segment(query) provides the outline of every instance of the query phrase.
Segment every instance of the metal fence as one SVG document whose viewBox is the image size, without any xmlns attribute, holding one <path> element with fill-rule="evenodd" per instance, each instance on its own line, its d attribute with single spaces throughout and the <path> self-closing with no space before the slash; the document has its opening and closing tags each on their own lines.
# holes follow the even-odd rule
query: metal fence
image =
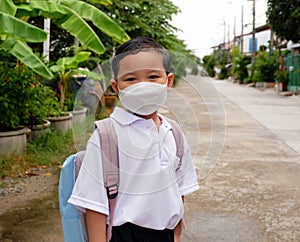
<svg viewBox="0 0 300 242">
<path fill-rule="evenodd" d="M 288 90 L 293 92 L 297 92 L 298 87 L 300 86 L 300 56 L 299 54 L 295 55 L 293 54 L 289 56 L 284 58 L 283 63 L 283 65 L 287 67 L 288 73 L 288 79 L 289 77 L 288 86 Z"/>
</svg>

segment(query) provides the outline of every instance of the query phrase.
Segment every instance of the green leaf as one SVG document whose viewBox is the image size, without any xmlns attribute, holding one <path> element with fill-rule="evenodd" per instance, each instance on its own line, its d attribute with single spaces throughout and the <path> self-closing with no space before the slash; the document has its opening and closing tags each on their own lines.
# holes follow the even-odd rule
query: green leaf
<svg viewBox="0 0 300 242">
<path fill-rule="evenodd" d="M 0 0 L 0 12 L 1 12 L 14 16 L 17 10 L 15 5 L 14 5 L 13 1 L 9 0 Z"/>
<path fill-rule="evenodd" d="M 7 14 L 3 13 L 0 12 L 0 34 L 5 34 L 14 38 L 28 42 L 41 42 L 45 41 L 47 37 L 47 33 L 41 29 L 25 22 Z"/>
<path fill-rule="evenodd" d="M 77 52 L 76 56 L 73 57 L 75 57 L 75 61 L 79 63 L 80 62 L 82 62 L 88 60 L 88 59 L 91 54 L 91 52 L 82 51 L 78 53 Z"/>
<path fill-rule="evenodd" d="M 100 80 L 104 78 L 104 75 L 98 74 L 98 73 L 86 70 L 82 70 L 76 69 L 78 70 L 74 70 L 72 74 L 76 75 L 77 74 L 83 75 L 94 80 Z"/>
<path fill-rule="evenodd" d="M 68 13 L 60 5 L 55 2 L 49 1 L 39 1 L 31 0 L 29 4 L 20 4 L 16 7 L 18 8 L 17 15 L 18 17 L 31 16 L 42 16 L 48 18 L 61 18 Z"/>
<path fill-rule="evenodd" d="M 34 54 L 29 46 L 25 43 L 19 40 L 16 40 L 11 38 L 7 38 L 2 44 L 1 48 L 7 51 L 13 55 L 23 63 L 37 73 L 47 79 L 49 79 L 53 78 L 53 74 L 38 57 Z"/>
<path fill-rule="evenodd" d="M 89 56 L 90 56 L 91 52 L 81 51 L 74 56 L 72 57 L 64 57 L 59 59 L 56 64 L 58 64 L 53 66 L 50 69 L 54 72 L 59 72 L 63 73 L 71 69 L 75 69 L 78 68 L 79 63 L 88 60 Z"/>
<path fill-rule="evenodd" d="M 68 7 L 63 5 L 59 2 L 45 1 L 36 1 L 32 0 L 29 4 L 21 4 L 18 8 L 20 12 L 18 10 L 18 16 L 27 16 L 31 14 L 30 16 L 36 16 L 37 14 L 44 17 L 50 17 L 54 23 L 67 31 L 79 40 L 83 46 L 93 51 L 98 54 L 104 53 L 105 49 L 101 41 L 97 35 L 93 30 L 79 14 L 75 11 Z M 79 1 L 73 2 L 75 5 L 79 3 Z"/>
<path fill-rule="evenodd" d="M 101 54 L 105 52 L 105 49 L 101 41 L 97 35 L 94 31 L 78 13 L 72 10 L 72 9 L 65 6 L 61 5 L 65 10 L 69 11 L 69 15 L 66 17 L 62 19 L 58 19 L 54 20 L 54 23 L 57 24 L 67 31 L 81 42 L 82 45 L 98 54 Z"/>
<path fill-rule="evenodd" d="M 77 13 L 83 18 L 87 20 L 92 21 L 95 26 L 99 28 L 102 32 L 115 39 L 117 42 L 122 43 L 130 39 L 130 38 L 122 28 L 103 12 L 95 7 L 94 6 L 82 1 L 68 0 L 62 0 L 61 3 L 62 4 L 72 9 Z"/>
<path fill-rule="evenodd" d="M 100 4 L 106 6 L 111 5 L 113 2 L 109 0 L 88 0 L 89 3 L 96 4 Z"/>
</svg>

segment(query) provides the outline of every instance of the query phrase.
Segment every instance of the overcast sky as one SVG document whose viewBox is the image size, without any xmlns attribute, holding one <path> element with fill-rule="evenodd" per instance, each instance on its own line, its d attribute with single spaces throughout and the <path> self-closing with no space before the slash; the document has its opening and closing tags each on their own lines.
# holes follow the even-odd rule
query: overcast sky
<svg viewBox="0 0 300 242">
<path fill-rule="evenodd" d="M 224 33 L 225 31 L 226 41 L 228 40 L 228 33 L 231 40 L 234 35 L 234 25 L 235 27 L 236 36 L 241 34 L 241 27 L 242 5 L 244 6 L 244 25 L 248 24 L 244 29 L 244 33 L 249 33 L 252 29 L 252 10 L 253 2 L 245 0 L 172 0 L 174 4 L 180 8 L 181 12 L 173 18 L 172 24 L 183 31 L 178 33 L 179 38 L 186 41 L 188 48 L 194 50 L 195 54 L 201 58 L 205 55 L 213 53 L 211 47 L 222 43 L 224 39 Z M 266 23 L 265 13 L 267 8 L 266 0 L 256 0 L 256 27 L 257 27 Z M 226 23 L 225 28 L 224 27 L 224 22 Z"/>
</svg>

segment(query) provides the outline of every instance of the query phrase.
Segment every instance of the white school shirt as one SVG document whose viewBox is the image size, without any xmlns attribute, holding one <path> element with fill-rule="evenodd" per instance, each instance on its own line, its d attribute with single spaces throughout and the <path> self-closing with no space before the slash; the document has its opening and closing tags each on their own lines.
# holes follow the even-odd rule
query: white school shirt
<svg viewBox="0 0 300 242">
<path fill-rule="evenodd" d="M 198 189 L 197 176 L 193 165 L 190 150 L 184 138 L 184 153 L 182 159 L 182 163 L 179 169 L 175 171 L 179 164 L 179 160 L 176 156 L 176 146 L 174 137 L 171 130 L 171 126 L 164 117 L 160 115 L 162 122 L 159 131 L 151 118 L 147 120 L 134 115 L 122 109 L 117 107 L 114 111 L 111 116 L 117 134 L 119 158 L 120 184 L 118 198 L 112 223 L 113 226 L 118 226 L 128 222 L 144 227 L 160 230 L 167 228 L 173 230 L 183 216 L 184 210 L 183 204 L 181 196 L 191 193 Z M 109 216 L 109 211 L 107 194 L 103 184 L 103 179 L 100 138 L 97 130 L 95 130 L 87 145 L 86 153 L 77 179 L 71 196 L 68 202 L 85 212 L 85 209 L 94 210 Z"/>
</svg>

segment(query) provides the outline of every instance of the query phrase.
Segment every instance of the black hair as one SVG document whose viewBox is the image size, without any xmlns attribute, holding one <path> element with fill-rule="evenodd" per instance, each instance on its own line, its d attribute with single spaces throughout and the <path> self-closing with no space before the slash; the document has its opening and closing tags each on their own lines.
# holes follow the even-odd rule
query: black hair
<svg viewBox="0 0 300 242">
<path fill-rule="evenodd" d="M 169 57 L 168 53 L 165 48 L 154 40 L 148 37 L 137 37 L 132 39 L 131 39 L 123 44 L 117 49 L 115 54 L 112 60 L 112 68 L 115 80 L 117 79 L 119 68 L 119 62 L 125 57 L 129 55 L 136 54 L 142 51 L 152 50 L 157 52 L 161 54 L 163 58 L 163 65 L 166 71 L 166 73 L 169 73 L 170 65 Z"/>
</svg>

